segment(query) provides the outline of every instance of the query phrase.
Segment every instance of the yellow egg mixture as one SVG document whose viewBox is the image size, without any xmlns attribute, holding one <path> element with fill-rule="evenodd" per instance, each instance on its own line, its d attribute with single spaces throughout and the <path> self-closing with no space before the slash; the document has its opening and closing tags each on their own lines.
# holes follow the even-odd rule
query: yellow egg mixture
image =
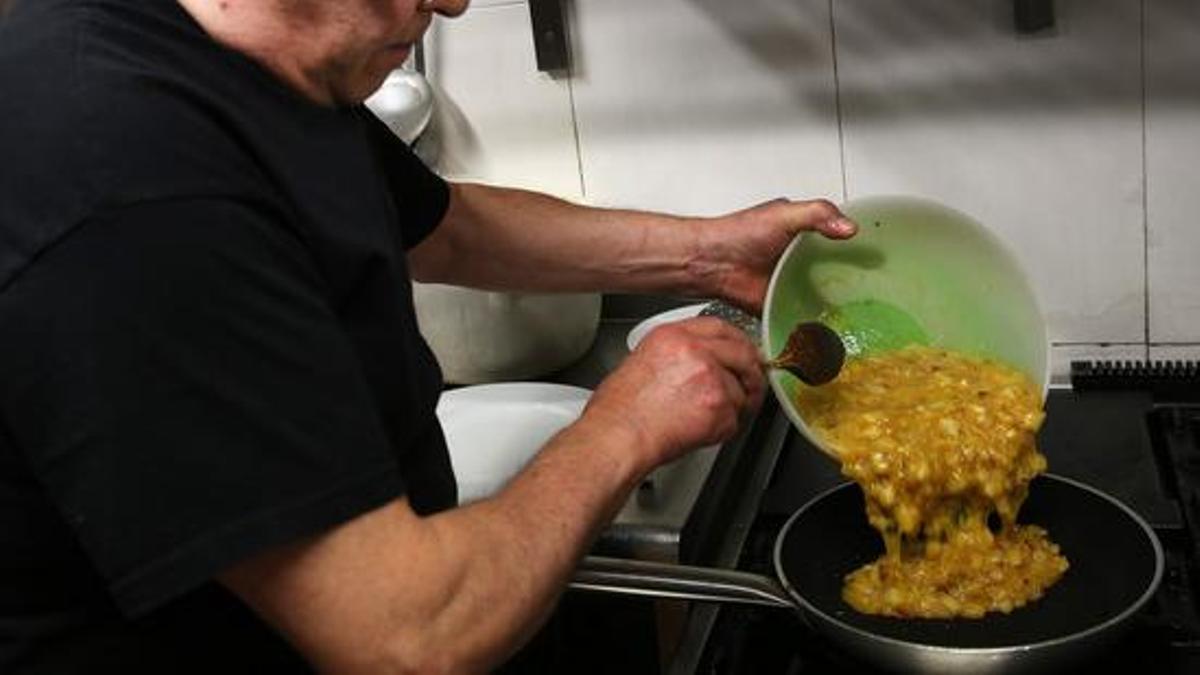
<svg viewBox="0 0 1200 675">
<path fill-rule="evenodd" d="M 1031 479 L 1047 467 L 1035 444 L 1035 435 L 1044 417 L 1040 393 L 1025 375 L 1003 364 L 936 348 L 912 346 L 901 350 L 850 360 L 836 380 L 822 387 L 802 388 L 796 401 L 807 422 L 840 456 L 843 473 L 862 486 L 870 522 L 883 536 L 887 552 L 879 559 L 846 576 L 844 599 L 860 612 L 900 617 L 942 618 L 979 617 L 990 611 L 1009 612 L 1041 596 L 1069 568 L 1066 560 L 1040 527 L 1015 523 Z"/>
</svg>

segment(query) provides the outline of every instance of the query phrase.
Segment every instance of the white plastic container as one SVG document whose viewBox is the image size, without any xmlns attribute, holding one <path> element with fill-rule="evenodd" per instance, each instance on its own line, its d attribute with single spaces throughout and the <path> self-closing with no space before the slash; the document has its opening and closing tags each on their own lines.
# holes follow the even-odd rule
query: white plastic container
<svg viewBox="0 0 1200 675">
<path fill-rule="evenodd" d="M 488 292 L 447 285 L 414 283 L 414 297 L 420 330 L 436 355 L 447 382 L 455 384 L 474 384 L 539 378 L 568 366 L 587 352 L 595 338 L 600 319 L 601 299 L 600 294 L 521 294 Z"/>
</svg>

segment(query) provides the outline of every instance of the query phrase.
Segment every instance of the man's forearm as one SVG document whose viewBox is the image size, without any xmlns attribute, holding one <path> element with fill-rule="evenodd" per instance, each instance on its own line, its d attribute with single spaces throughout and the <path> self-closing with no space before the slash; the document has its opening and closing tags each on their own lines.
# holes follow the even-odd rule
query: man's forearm
<svg viewBox="0 0 1200 675">
<path fill-rule="evenodd" d="M 339 672 L 381 672 L 482 671 L 502 661 L 540 624 L 564 586 L 579 557 L 624 501 L 642 474 L 695 448 L 722 442 L 735 432 L 740 419 L 760 402 L 765 388 L 758 351 L 737 329 L 715 318 L 699 318 L 659 328 L 595 389 L 580 419 L 555 436 L 525 469 L 497 495 L 472 505 L 421 518 L 400 498 L 312 538 L 267 550 L 222 571 L 220 579 L 288 638 L 320 669 Z M 465 450 L 488 452 L 487 446 Z"/>
<path fill-rule="evenodd" d="M 420 638 L 446 651 L 452 645 L 463 650 L 451 659 L 469 670 L 484 670 L 504 659 L 531 635 L 547 616 L 581 556 L 603 524 L 609 521 L 628 495 L 643 469 L 629 465 L 627 448 L 615 447 L 613 435 L 590 432 L 586 427 L 572 427 L 559 436 L 501 494 L 463 509 L 454 510 L 427 520 L 437 533 L 443 566 L 455 565 L 453 590 L 425 623 Z"/>
<path fill-rule="evenodd" d="M 401 500 L 367 513 L 315 539 L 267 551 L 224 572 L 220 579 L 295 644 L 319 670 L 346 673 L 405 672 L 483 672 L 504 660 L 535 630 L 550 610 L 581 553 L 624 500 L 646 467 L 636 464 L 631 448 L 646 444 L 627 431 L 583 421 L 565 429 L 498 495 L 469 506 L 421 519 Z"/>
<path fill-rule="evenodd" d="M 702 293 L 703 263 L 700 219 L 689 219 L 659 214 L 581 206 L 538 193 L 470 184 L 455 184 L 452 189 L 451 205 L 444 220 L 434 233 L 409 255 L 415 277 L 422 282 L 446 283 L 492 289 L 539 291 L 593 291 Z"/>
<path fill-rule="evenodd" d="M 827 200 L 794 201 L 780 198 L 721 216 L 684 218 L 653 213 L 584 207 L 532 192 L 465 184 L 453 185 L 448 213 L 430 236 L 408 254 L 412 272 L 418 281 L 455 284 L 495 290 L 636 292 L 725 299 L 752 311 L 761 310 L 769 278 L 780 253 L 802 232 L 813 231 L 835 240 L 853 236 L 857 227 Z"/>
</svg>

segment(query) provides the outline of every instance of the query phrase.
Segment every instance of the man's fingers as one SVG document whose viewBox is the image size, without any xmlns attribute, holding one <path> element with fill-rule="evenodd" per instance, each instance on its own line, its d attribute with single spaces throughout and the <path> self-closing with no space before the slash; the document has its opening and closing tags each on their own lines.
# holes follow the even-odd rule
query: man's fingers
<svg viewBox="0 0 1200 675">
<path fill-rule="evenodd" d="M 745 337 L 739 335 L 737 339 L 714 338 L 708 341 L 706 345 L 715 360 L 737 383 L 744 396 L 739 401 L 739 406 L 744 408 L 749 404 L 756 404 L 761 398 L 765 385 L 764 373 L 760 353 Z"/>
<path fill-rule="evenodd" d="M 837 239 L 846 238 L 854 235 L 857 230 L 857 225 L 842 213 L 838 207 L 828 200 L 819 199 L 802 202 L 794 202 L 788 205 L 795 210 L 792 222 L 797 224 L 797 231 L 816 231 L 828 237 Z"/>
<path fill-rule="evenodd" d="M 843 239 L 851 237 L 857 232 L 857 224 L 843 216 L 833 220 L 823 221 L 817 225 L 814 229 L 829 238 L 836 239 Z"/>
<path fill-rule="evenodd" d="M 666 329 L 685 332 L 695 344 L 702 347 L 712 360 L 730 375 L 731 382 L 736 382 L 741 394 L 738 399 L 739 406 L 756 405 L 761 399 L 765 386 L 761 354 L 758 349 L 742 330 L 719 318 L 713 317 L 696 317 L 661 327 L 655 331 Z"/>
<path fill-rule="evenodd" d="M 744 383 L 732 372 L 727 370 L 722 372 L 721 377 L 727 395 L 734 408 L 739 412 L 745 409 L 750 398 L 750 394 L 746 390 Z"/>
<path fill-rule="evenodd" d="M 679 327 L 688 331 L 693 335 L 700 337 L 719 339 L 729 339 L 745 341 L 750 341 L 744 332 L 726 320 L 713 316 L 700 316 L 677 322 Z"/>
<path fill-rule="evenodd" d="M 764 211 L 782 219 L 793 235 L 807 231 L 815 231 L 829 238 L 836 239 L 849 238 L 857 232 L 857 224 L 843 214 L 837 206 L 830 201 L 825 199 L 802 201 L 775 200 L 759 207 L 770 211 Z"/>
<path fill-rule="evenodd" d="M 762 363 L 763 358 L 759 350 L 743 331 L 724 320 L 714 317 L 698 317 L 680 323 L 680 326 L 690 331 L 695 335 L 707 338 L 708 344 L 721 365 L 735 374 L 752 400 L 759 401 L 765 386 Z"/>
</svg>

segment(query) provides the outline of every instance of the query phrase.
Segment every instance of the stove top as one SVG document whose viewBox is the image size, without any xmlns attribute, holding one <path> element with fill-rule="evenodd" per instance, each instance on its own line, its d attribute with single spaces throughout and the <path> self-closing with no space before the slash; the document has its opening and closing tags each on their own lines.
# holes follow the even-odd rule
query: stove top
<svg viewBox="0 0 1200 675">
<path fill-rule="evenodd" d="M 1048 459 L 1050 472 L 1084 481 L 1124 502 L 1149 522 L 1161 539 L 1166 557 L 1164 578 L 1154 599 L 1139 613 L 1129 631 L 1111 651 L 1095 655 L 1095 666 L 1137 669 L 1151 665 L 1159 673 L 1200 673 L 1200 390 L 1194 365 L 1151 368 L 1134 364 L 1096 364 L 1081 362 L 1072 365 L 1072 387 L 1051 389 L 1047 402 L 1047 417 L 1039 436 L 1039 447 Z M 699 654 L 684 671 L 711 674 L 758 673 L 863 673 L 872 671 L 810 632 L 795 612 L 725 606 L 717 608 Z M 737 567 L 772 576 L 772 554 L 776 534 L 790 515 L 812 497 L 845 480 L 832 462 L 794 431 L 789 433 L 744 542 Z"/>
</svg>

